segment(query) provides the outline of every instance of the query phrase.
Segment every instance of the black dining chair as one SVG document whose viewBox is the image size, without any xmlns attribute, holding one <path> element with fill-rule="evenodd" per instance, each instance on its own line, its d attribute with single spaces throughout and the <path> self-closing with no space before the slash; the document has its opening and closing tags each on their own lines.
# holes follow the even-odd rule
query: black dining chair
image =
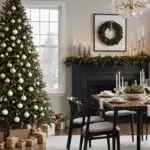
<svg viewBox="0 0 150 150">
<path fill-rule="evenodd" d="M 82 125 L 83 119 L 83 118 L 80 112 L 77 113 L 81 116 L 80 117 L 76 117 L 77 110 L 77 106 L 76 102 L 79 101 L 81 101 L 81 98 L 75 97 L 68 97 L 67 99 L 70 106 L 70 121 L 68 133 L 67 146 L 65 147 L 69 150 L 70 150 L 71 141 L 73 132 L 73 129 L 77 128 L 81 128 L 83 124 Z M 100 122 L 104 121 L 104 119 L 97 115 L 98 116 L 91 116 L 90 124 L 91 123 Z M 91 142 L 89 139 L 89 145 L 91 148 Z M 85 117 L 85 124 L 87 121 L 87 117 Z"/>
<path fill-rule="evenodd" d="M 117 117 L 121 118 L 125 117 L 124 118 L 128 117 L 130 121 L 131 133 L 132 142 L 134 142 L 134 126 L 133 125 L 134 121 L 133 117 L 134 119 L 134 114 L 136 114 L 136 112 L 127 110 L 119 110 L 118 113 Z M 108 118 L 110 118 L 114 117 L 114 111 L 105 111 L 104 116 Z"/>
<path fill-rule="evenodd" d="M 78 112 L 79 110 L 82 114 L 83 119 L 82 120 L 82 124 L 80 140 L 79 150 L 83 149 L 82 148 L 83 141 L 84 139 L 84 146 L 83 150 L 87 150 L 87 142 L 90 140 L 102 139 L 106 138 L 107 140 L 107 142 L 108 150 L 110 150 L 110 138 L 114 138 L 117 139 L 117 150 L 120 150 L 120 131 L 119 127 L 116 127 L 116 133 L 114 136 L 113 125 L 113 124 L 109 122 L 104 122 L 90 123 L 91 117 L 91 111 L 96 110 L 102 113 L 104 113 L 104 110 L 97 108 L 91 105 L 82 103 L 78 101 L 77 100 L 77 104 Z M 87 117 L 87 122 L 85 122 L 86 118 L 84 117 Z"/>
</svg>

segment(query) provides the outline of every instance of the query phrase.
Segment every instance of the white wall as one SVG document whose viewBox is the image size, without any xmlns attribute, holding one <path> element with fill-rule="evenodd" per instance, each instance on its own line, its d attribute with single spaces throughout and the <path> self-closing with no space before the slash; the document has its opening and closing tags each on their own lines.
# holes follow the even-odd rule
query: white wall
<svg viewBox="0 0 150 150">
<path fill-rule="evenodd" d="M 72 37 L 75 37 L 77 42 L 79 40 L 85 42 L 90 42 L 92 45 L 92 38 L 93 40 L 92 33 L 92 17 L 93 13 L 112 13 L 110 8 L 111 0 L 57 0 L 66 2 L 67 8 L 67 22 L 66 20 L 67 31 L 66 35 L 68 42 L 68 47 L 70 47 L 66 50 L 68 51 L 68 56 L 71 51 L 70 46 L 71 48 L 72 42 Z M 128 24 L 127 26 L 128 30 L 127 34 L 128 36 L 128 47 L 130 47 L 130 45 L 137 35 L 137 29 L 144 25 L 145 27 L 145 45 L 148 52 L 150 46 L 149 41 L 149 25 L 148 21 L 149 19 L 150 13 L 142 16 L 142 17 L 130 19 L 128 20 Z M 66 91 L 65 95 L 50 95 L 53 108 L 57 113 L 64 112 L 64 113 L 68 113 L 68 108 L 66 97 L 71 95 L 71 71 L 70 69 L 66 69 Z M 103 53 L 93 52 L 93 55 L 97 55 L 100 54 L 105 55 L 109 53 Z M 122 55 L 122 53 L 112 53 L 112 55 Z M 0 4 L 3 1 L 5 0 L 0 0 Z M 53 1 L 58 1 L 56 0 L 50 0 Z"/>
</svg>

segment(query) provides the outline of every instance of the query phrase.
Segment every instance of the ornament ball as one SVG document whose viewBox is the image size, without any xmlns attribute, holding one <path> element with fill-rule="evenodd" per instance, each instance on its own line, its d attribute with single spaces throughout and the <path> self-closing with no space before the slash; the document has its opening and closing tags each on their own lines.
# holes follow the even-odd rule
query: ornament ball
<svg viewBox="0 0 150 150">
<path fill-rule="evenodd" d="M 19 117 L 15 117 L 14 120 L 14 122 L 18 123 L 19 121 L 20 123 L 20 118 Z"/>
<path fill-rule="evenodd" d="M 26 111 L 24 114 L 25 119 L 26 118 L 29 118 L 30 114 Z"/>
<path fill-rule="evenodd" d="M 8 115 L 8 110 L 7 109 L 3 109 L 2 112 L 3 115 Z"/>
</svg>

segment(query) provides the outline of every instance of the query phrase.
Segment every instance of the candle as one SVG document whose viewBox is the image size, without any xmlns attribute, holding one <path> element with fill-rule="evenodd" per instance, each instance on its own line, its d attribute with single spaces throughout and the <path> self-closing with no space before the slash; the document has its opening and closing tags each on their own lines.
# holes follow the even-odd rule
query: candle
<svg viewBox="0 0 150 150">
<path fill-rule="evenodd" d="M 120 72 L 118 72 L 118 78 L 119 82 L 118 80 L 119 84 L 118 85 L 120 89 Z"/>
<path fill-rule="evenodd" d="M 123 86 L 124 81 L 124 78 L 122 76 L 122 88 L 124 85 Z"/>
<path fill-rule="evenodd" d="M 116 72 L 116 88 L 118 88 L 118 74 Z"/>
</svg>

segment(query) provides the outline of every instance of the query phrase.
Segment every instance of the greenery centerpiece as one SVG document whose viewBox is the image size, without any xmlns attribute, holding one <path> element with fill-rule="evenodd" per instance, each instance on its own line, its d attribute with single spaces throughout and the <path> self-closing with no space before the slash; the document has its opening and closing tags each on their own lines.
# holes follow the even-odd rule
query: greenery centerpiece
<svg viewBox="0 0 150 150">
<path fill-rule="evenodd" d="M 132 100 L 136 100 L 143 99 L 141 98 L 145 95 L 145 91 L 144 86 L 140 85 L 132 85 L 127 87 L 124 89 L 124 92 L 127 99 Z"/>
</svg>

